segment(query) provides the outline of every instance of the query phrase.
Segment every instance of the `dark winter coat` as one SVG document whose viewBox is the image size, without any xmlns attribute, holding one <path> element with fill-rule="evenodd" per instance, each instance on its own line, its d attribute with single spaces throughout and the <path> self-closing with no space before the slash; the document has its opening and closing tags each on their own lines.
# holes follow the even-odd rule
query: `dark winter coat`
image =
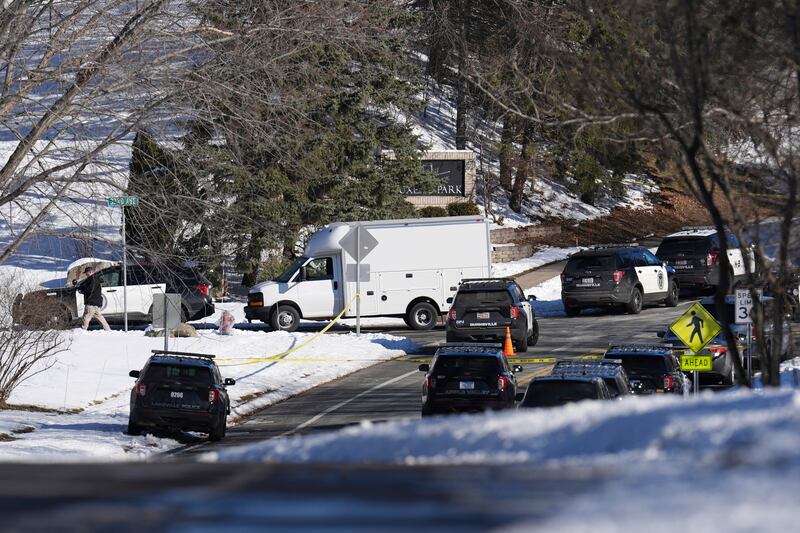
<svg viewBox="0 0 800 533">
<path fill-rule="evenodd" d="M 79 285 L 78 289 L 84 296 L 84 304 L 94 306 L 101 307 L 103 303 L 102 292 L 101 293 L 102 285 L 100 277 L 96 275 L 90 276 Z"/>
</svg>

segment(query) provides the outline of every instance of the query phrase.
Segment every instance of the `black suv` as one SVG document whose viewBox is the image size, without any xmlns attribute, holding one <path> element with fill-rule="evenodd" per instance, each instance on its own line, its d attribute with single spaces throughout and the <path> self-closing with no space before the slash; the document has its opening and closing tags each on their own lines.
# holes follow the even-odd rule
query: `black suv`
<svg viewBox="0 0 800 533">
<path fill-rule="evenodd" d="M 606 352 L 605 357 L 611 359 L 619 359 L 629 378 L 632 390 L 636 394 L 670 393 L 683 394 L 685 389 L 689 390 L 685 375 L 680 371 L 680 364 L 670 345 L 641 343 L 643 344 L 627 344 L 610 346 Z"/>
<path fill-rule="evenodd" d="M 153 300 L 165 292 L 181 294 L 181 321 L 198 320 L 214 313 L 215 307 L 210 292 L 211 282 L 195 269 L 181 266 L 170 267 L 151 265 L 129 265 L 127 271 L 127 306 L 129 322 L 148 322 L 152 320 Z M 12 315 L 15 323 L 31 327 L 69 326 L 81 318 L 82 311 L 76 286 L 33 291 L 16 297 L 12 307 Z M 123 278 L 121 264 L 99 270 L 94 276 L 101 276 L 103 303 L 101 310 L 108 323 L 121 323 L 124 319 Z"/>
<path fill-rule="evenodd" d="M 633 394 L 629 380 L 625 371 L 622 365 L 622 361 L 618 359 L 563 359 L 558 361 L 550 374 L 557 375 L 591 376 L 602 378 L 605 382 L 612 397 L 617 398 L 621 398 Z"/>
<path fill-rule="evenodd" d="M 210 441 L 219 441 L 225 436 L 227 416 L 230 412 L 230 402 L 226 387 L 235 385 L 235 380 L 229 378 L 223 379 L 211 355 L 171 351 L 153 350 L 153 354 L 142 370 L 132 370 L 129 375 L 138 379 L 131 393 L 129 420 L 127 434 L 138 435 L 147 429 L 175 429 L 208 433 Z"/>
<path fill-rule="evenodd" d="M 523 352 L 538 342 L 539 329 L 534 310 L 530 302 L 535 300 L 535 296 L 526 297 L 520 287 L 513 279 L 503 278 L 493 279 L 468 279 L 462 281 L 455 296 L 447 302 L 452 304 L 446 320 L 446 342 L 504 340 L 507 326 L 509 328 L 516 351 Z"/>
<path fill-rule="evenodd" d="M 568 316 L 577 316 L 584 307 L 621 307 L 633 314 L 639 314 L 644 304 L 656 304 L 662 302 L 671 307 L 678 305 L 679 288 L 672 268 L 664 265 L 658 258 L 645 248 L 634 245 L 603 245 L 579 252 L 570 257 L 561 276 L 562 286 L 561 296 L 565 311 Z"/>
<path fill-rule="evenodd" d="M 607 400 L 613 397 L 604 380 L 596 376 L 556 374 L 549 376 L 537 377 L 529 383 L 526 393 L 522 396 L 519 408 L 554 407 L 585 400 Z"/>
<path fill-rule="evenodd" d="M 509 366 L 501 347 L 495 344 L 470 343 L 444 345 L 437 350 L 431 364 L 421 364 L 418 369 L 427 373 L 422 386 L 422 416 L 426 416 L 450 412 L 479 411 L 490 409 L 505 409 L 514 407 L 517 383 L 514 373 L 522 370 L 521 366 L 514 366 L 513 371 Z"/>
</svg>

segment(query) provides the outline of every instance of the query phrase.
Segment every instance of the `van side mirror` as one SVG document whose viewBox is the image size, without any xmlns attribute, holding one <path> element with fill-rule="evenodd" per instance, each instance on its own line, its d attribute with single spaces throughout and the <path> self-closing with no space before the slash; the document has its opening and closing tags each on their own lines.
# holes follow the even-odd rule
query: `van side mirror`
<svg viewBox="0 0 800 533">
<path fill-rule="evenodd" d="M 529 301 L 536 301 L 537 299 L 537 297 L 535 295 L 531 294 L 526 296 Z"/>
<path fill-rule="evenodd" d="M 232 386 L 236 384 L 236 383 L 235 379 L 229 378 L 225 378 L 223 382 L 224 385 L 227 386 Z"/>
<path fill-rule="evenodd" d="M 427 372 L 431 369 L 430 368 L 429 364 L 420 364 L 418 368 L 419 371 Z"/>
<path fill-rule="evenodd" d="M 138 370 L 132 370 L 129 372 L 129 376 L 133 378 L 137 378 L 137 380 L 140 376 L 140 371 Z"/>
<path fill-rule="evenodd" d="M 453 303 L 453 297 L 449 297 L 446 299 L 446 303 L 451 304 Z"/>
<path fill-rule="evenodd" d="M 524 393 L 516 393 L 515 396 L 515 401 L 520 402 L 524 399 Z"/>
</svg>

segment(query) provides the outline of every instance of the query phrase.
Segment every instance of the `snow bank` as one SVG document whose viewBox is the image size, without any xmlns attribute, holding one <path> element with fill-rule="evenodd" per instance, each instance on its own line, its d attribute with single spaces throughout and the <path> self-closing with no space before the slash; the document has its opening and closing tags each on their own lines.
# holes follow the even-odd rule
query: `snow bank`
<svg viewBox="0 0 800 533">
<path fill-rule="evenodd" d="M 561 248 L 545 247 L 529 257 L 524 259 L 509 262 L 492 264 L 492 270 L 494 277 L 509 277 L 545 265 L 563 260 L 583 249 L 579 247 Z"/>
</svg>

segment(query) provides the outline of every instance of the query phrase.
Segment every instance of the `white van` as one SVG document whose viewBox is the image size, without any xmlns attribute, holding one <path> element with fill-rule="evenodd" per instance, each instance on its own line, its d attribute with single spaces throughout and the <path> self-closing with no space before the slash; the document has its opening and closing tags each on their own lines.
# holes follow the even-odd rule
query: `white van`
<svg viewBox="0 0 800 533">
<path fill-rule="evenodd" d="M 355 260 L 339 243 L 353 229 L 361 223 L 363 242 L 370 240 L 363 233 L 367 232 L 378 242 L 362 260 L 361 299 L 360 310 L 363 317 L 402 317 L 411 329 L 433 329 L 440 315 L 447 313 L 451 304 L 446 301 L 454 295 L 463 278 L 483 278 L 491 276 L 491 250 L 488 221 L 478 216 L 335 223 L 326 226 L 312 236 L 304 253 L 277 280 L 256 284 L 250 290 L 244 316 L 251 321 L 255 319 L 268 323 L 275 329 L 295 331 L 301 318 L 322 320 L 335 318 L 347 305 L 344 317 L 356 317 L 356 292 Z"/>
</svg>

